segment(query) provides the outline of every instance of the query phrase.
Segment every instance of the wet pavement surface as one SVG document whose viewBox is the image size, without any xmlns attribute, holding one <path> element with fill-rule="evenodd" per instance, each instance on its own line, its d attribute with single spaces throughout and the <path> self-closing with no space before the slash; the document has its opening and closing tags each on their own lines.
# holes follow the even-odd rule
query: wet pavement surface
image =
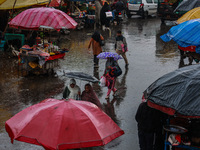
<svg viewBox="0 0 200 150">
<path fill-rule="evenodd" d="M 100 31 L 106 40 L 106 44 L 103 48 L 104 51 L 114 51 L 114 41 L 117 30 L 122 30 L 123 33 L 127 40 L 128 48 L 127 56 L 130 64 L 127 70 L 125 68 L 125 64 L 123 60 L 118 61 L 123 73 L 117 80 L 116 86 L 118 90 L 117 96 L 114 98 L 111 96 L 109 101 L 105 100 L 107 89 L 106 87 L 101 87 L 97 84 L 93 84 L 94 89 L 98 96 L 105 112 L 125 131 L 125 134 L 103 147 L 93 149 L 116 150 L 139 150 L 137 132 L 137 124 L 135 120 L 135 114 L 140 103 L 143 92 L 151 83 L 161 76 L 178 68 L 180 60 L 179 52 L 177 46 L 174 42 L 164 43 L 159 37 L 170 29 L 170 25 L 161 25 L 160 19 L 154 18 L 150 18 L 146 20 L 138 18 L 133 18 L 124 21 L 122 25 L 112 27 L 112 37 L 108 36 L 108 32 Z M 0 150 L 42 150 L 43 148 L 38 146 L 16 141 L 12 144 L 10 143 L 10 139 L 4 128 L 5 121 L 20 111 L 27 107 L 37 103 L 47 98 L 53 97 L 58 99 L 62 98 L 62 92 L 69 81 L 63 74 L 64 72 L 75 71 L 80 71 L 88 73 L 98 78 L 100 78 L 103 74 L 105 64 L 105 60 L 100 60 L 100 66 L 98 70 L 93 67 L 93 55 L 87 49 L 90 38 L 93 31 L 92 28 L 80 31 L 72 31 L 69 37 L 63 36 L 59 45 L 63 48 L 68 48 L 71 50 L 66 55 L 64 60 L 60 60 L 60 66 L 56 70 L 57 74 L 54 76 L 37 76 L 23 77 L 19 76 L 16 58 L 9 57 L 8 55 L 1 53 L 0 66 L 1 71 L 0 74 L 0 131 Z M 77 84 L 83 89 L 86 82 L 77 80 Z"/>
</svg>

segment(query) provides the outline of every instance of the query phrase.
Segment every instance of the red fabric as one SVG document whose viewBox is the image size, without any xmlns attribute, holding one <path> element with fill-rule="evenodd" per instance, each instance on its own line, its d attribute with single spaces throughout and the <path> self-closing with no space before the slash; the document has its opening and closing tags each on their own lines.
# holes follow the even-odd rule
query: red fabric
<svg viewBox="0 0 200 150">
<path fill-rule="evenodd" d="M 28 9 L 22 12 L 12 19 L 9 23 L 10 27 L 16 28 L 27 29 L 37 30 L 41 27 L 39 26 L 44 26 L 51 27 L 57 30 L 59 30 L 63 28 L 63 27 L 69 29 L 75 29 L 77 25 L 77 23 L 69 16 L 65 13 L 59 10 L 51 8 L 43 7 L 39 7 L 41 8 L 34 8 Z"/>
<path fill-rule="evenodd" d="M 61 2 L 61 0 L 52 0 L 49 6 L 50 7 L 59 7 L 59 6 Z"/>
<path fill-rule="evenodd" d="M 179 46 L 178 47 L 179 49 L 183 51 L 184 51 L 197 52 L 195 50 L 196 46 L 183 47 Z"/>
<path fill-rule="evenodd" d="M 99 146 L 104 145 L 125 133 L 114 123 L 114 121 L 95 105 L 89 102 L 72 100 L 72 99 L 66 101 L 64 100 L 47 99 L 40 103 L 29 107 L 23 110 L 14 116 L 6 122 L 5 126 L 11 140 L 17 140 L 25 142 L 43 146 L 45 149 L 52 150 L 58 149 L 59 150 L 78 148 Z"/>
<path fill-rule="evenodd" d="M 154 108 L 163 112 L 167 114 L 172 116 L 173 115 L 174 115 L 176 111 L 174 109 L 162 106 L 159 105 L 152 102 L 148 100 L 147 102 L 148 106 Z"/>
<path fill-rule="evenodd" d="M 49 57 L 46 61 L 51 60 L 59 59 L 63 59 L 65 55 L 65 53 L 60 54 L 54 55 Z"/>
</svg>

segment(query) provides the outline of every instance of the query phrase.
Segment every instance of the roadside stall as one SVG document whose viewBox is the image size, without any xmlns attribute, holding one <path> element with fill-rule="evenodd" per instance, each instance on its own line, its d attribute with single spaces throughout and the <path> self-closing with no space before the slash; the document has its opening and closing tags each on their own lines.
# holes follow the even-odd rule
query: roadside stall
<svg viewBox="0 0 200 150">
<path fill-rule="evenodd" d="M 88 1 L 86 0 L 71 0 L 72 5 L 71 10 L 72 11 L 68 13 L 78 24 L 77 28 L 80 29 L 84 27 L 91 26 L 93 26 L 95 22 L 95 5 L 93 0 Z"/>
<path fill-rule="evenodd" d="M 165 132 L 165 141 L 163 141 L 165 144 L 165 150 L 167 150 L 169 146 L 175 148 L 175 150 L 178 150 L 178 148 L 184 149 L 199 150 L 200 148 L 200 96 L 198 91 L 200 90 L 200 65 L 192 65 L 194 66 L 189 66 L 178 69 L 165 75 L 161 77 L 150 85 L 144 92 L 144 99 L 146 100 L 149 107 L 156 109 L 169 116 L 167 120 L 163 125 L 163 128 Z"/>
<path fill-rule="evenodd" d="M 9 22 L 9 27 L 25 30 L 43 30 L 48 29 L 60 31 L 60 29 L 72 29 L 76 28 L 77 23 L 70 17 L 68 15 L 61 11 L 56 9 L 50 8 L 42 7 L 40 8 L 34 8 L 28 9 L 19 14 Z M 24 70 L 27 73 L 31 71 L 35 71 L 41 73 L 46 73 L 50 70 L 53 70 L 54 66 L 58 66 L 58 60 L 64 58 L 65 54 L 68 50 L 66 49 L 61 49 L 53 43 L 49 43 L 48 41 L 44 39 L 44 35 L 42 41 L 41 38 L 37 37 L 35 45 L 31 47 L 27 45 L 23 46 L 20 50 L 20 52 L 18 56 L 19 60 L 19 71 L 23 74 Z"/>
</svg>

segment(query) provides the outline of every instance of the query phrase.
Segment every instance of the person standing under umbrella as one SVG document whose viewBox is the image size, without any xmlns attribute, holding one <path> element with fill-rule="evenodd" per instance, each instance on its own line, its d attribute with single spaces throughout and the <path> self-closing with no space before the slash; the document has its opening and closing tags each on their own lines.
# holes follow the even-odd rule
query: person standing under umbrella
<svg viewBox="0 0 200 150">
<path fill-rule="evenodd" d="M 104 39 L 102 35 L 97 31 L 95 31 L 93 35 L 92 36 L 92 37 L 88 46 L 88 49 L 89 51 L 92 44 L 92 48 L 94 57 L 94 66 L 97 67 L 98 67 L 99 62 L 99 58 L 98 60 L 97 55 L 98 55 L 102 52 L 101 43 Z"/>
<path fill-rule="evenodd" d="M 116 79 L 122 72 L 116 60 L 112 57 L 108 57 L 107 60 L 104 73 L 104 77 L 106 78 L 106 84 L 108 88 L 108 90 L 107 94 L 106 99 L 110 99 L 109 98 L 111 91 L 113 91 L 113 96 L 114 96 L 117 90 L 115 87 L 115 81 Z"/>
<path fill-rule="evenodd" d="M 123 36 L 122 35 L 121 31 L 119 31 L 121 30 L 117 31 L 117 35 L 115 45 L 115 49 L 117 54 L 122 56 L 125 62 L 126 66 L 127 68 L 129 64 L 126 56 L 126 53 L 128 49 L 127 46 L 126 38 Z"/>
<path fill-rule="evenodd" d="M 71 78 L 70 83 L 68 86 L 67 85 L 63 93 L 63 98 L 67 99 L 71 99 L 78 100 L 80 99 L 81 91 L 79 86 L 75 84 L 77 83 L 76 82 L 73 78 L 72 80 Z"/>
</svg>

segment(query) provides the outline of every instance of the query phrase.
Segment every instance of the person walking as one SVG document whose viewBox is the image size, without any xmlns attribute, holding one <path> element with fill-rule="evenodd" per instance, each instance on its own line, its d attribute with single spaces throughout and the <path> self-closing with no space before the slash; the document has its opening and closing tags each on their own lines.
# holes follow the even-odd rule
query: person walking
<svg viewBox="0 0 200 150">
<path fill-rule="evenodd" d="M 100 12 L 100 18 L 102 29 L 105 30 L 105 28 L 109 28 L 110 26 L 110 21 L 111 19 L 106 16 L 106 12 L 112 11 L 111 10 L 111 9 L 107 2 L 105 2 Z"/>
<path fill-rule="evenodd" d="M 94 63 L 94 67 L 100 67 L 98 66 L 99 62 L 99 58 L 98 60 L 97 56 L 98 55 L 102 52 L 102 47 L 101 49 L 102 43 L 102 42 L 104 39 L 102 35 L 97 31 L 95 31 L 94 34 L 93 34 L 88 46 L 88 50 L 90 50 L 92 44 L 93 56 L 94 54 L 94 61 L 93 59 Z"/>
<path fill-rule="evenodd" d="M 109 98 L 111 91 L 113 91 L 113 96 L 114 96 L 117 90 L 115 87 L 115 81 L 118 76 L 121 75 L 122 72 L 121 69 L 118 64 L 117 61 L 113 60 L 115 59 L 111 57 L 108 57 L 107 60 L 105 67 L 104 76 L 106 79 L 106 86 L 108 87 L 108 91 L 107 94 L 106 99 L 110 99 Z"/>
<path fill-rule="evenodd" d="M 128 67 L 129 64 L 126 56 L 126 52 L 128 51 L 127 43 L 126 42 L 126 38 L 123 36 L 122 35 L 121 31 L 117 31 L 117 35 L 116 39 L 115 46 L 116 53 L 122 56 L 124 60 L 126 65 L 124 66 Z"/>
</svg>

